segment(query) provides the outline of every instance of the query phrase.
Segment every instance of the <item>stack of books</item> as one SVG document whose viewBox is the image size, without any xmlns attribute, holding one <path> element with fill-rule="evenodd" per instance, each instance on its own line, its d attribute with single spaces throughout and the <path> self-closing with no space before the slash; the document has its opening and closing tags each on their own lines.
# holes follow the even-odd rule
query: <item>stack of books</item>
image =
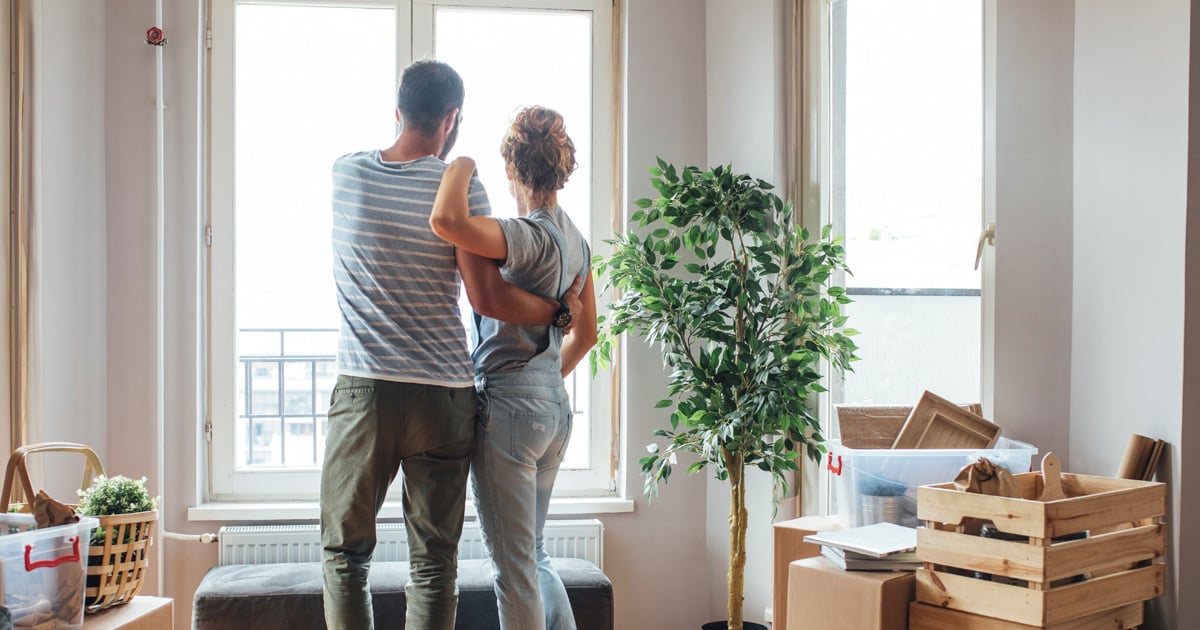
<svg viewBox="0 0 1200 630">
<path fill-rule="evenodd" d="M 805 537 L 804 542 L 821 545 L 821 553 L 839 567 L 846 570 L 889 571 L 912 571 L 922 566 L 916 557 L 916 529 L 885 522 L 867 526 L 843 530 L 813 533 Z"/>
</svg>

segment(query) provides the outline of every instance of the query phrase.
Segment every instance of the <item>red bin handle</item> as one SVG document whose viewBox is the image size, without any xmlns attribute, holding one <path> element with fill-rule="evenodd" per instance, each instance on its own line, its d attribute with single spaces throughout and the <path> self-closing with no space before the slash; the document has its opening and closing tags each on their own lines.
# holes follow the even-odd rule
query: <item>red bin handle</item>
<svg viewBox="0 0 1200 630">
<path fill-rule="evenodd" d="M 841 455 L 837 455 L 837 464 L 835 468 L 834 463 L 834 454 L 832 453 L 828 453 L 827 470 L 839 476 L 841 475 L 842 469 L 842 459 Z"/>
<path fill-rule="evenodd" d="M 79 547 L 79 537 L 78 536 L 68 539 L 72 544 L 72 553 L 49 560 L 37 561 L 35 562 L 31 560 L 31 554 L 35 546 L 31 544 L 25 545 L 25 551 L 24 558 L 26 571 L 31 572 L 36 569 L 43 568 L 50 568 L 55 567 L 67 562 L 77 562 L 80 560 Z"/>
</svg>

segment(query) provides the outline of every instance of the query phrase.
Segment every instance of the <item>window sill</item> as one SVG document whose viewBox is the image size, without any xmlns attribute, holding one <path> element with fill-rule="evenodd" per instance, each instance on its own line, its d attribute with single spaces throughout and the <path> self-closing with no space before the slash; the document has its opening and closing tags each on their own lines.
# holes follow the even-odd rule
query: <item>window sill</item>
<svg viewBox="0 0 1200 630">
<path fill-rule="evenodd" d="M 314 501 L 293 502 L 210 502 L 188 507 L 188 521 L 250 522 L 295 521 L 319 521 L 319 504 Z M 635 502 L 630 499 L 585 497 L 552 499 L 550 507 L 550 516 L 587 515 L 634 512 Z M 379 515 L 379 519 L 400 519 L 403 515 L 400 502 L 386 502 Z M 474 505 L 467 503 L 466 513 L 470 518 L 475 516 Z"/>
</svg>

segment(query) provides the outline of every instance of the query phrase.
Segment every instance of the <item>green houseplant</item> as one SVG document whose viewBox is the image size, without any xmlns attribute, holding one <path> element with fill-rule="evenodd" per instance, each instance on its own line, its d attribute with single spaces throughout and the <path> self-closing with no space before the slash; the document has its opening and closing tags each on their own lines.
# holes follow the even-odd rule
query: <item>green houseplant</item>
<svg viewBox="0 0 1200 630">
<path fill-rule="evenodd" d="M 639 463 L 645 476 L 645 493 L 653 498 L 662 482 L 667 482 L 681 452 L 697 455 L 688 472 L 709 468 L 718 479 L 728 481 L 730 493 L 729 532 L 728 629 L 741 630 L 747 522 L 745 469 L 752 466 L 772 474 L 779 488 L 786 488 L 787 473 L 798 469 L 797 457 L 802 453 L 818 460 L 825 447 L 812 405 L 822 388 L 822 363 L 839 372 L 847 370 L 857 348 L 840 306 L 849 302 L 843 287 L 829 285 L 836 271 L 845 271 L 845 249 L 827 226 L 816 240 L 794 220 L 792 206 L 773 193 L 769 184 L 723 165 L 706 171 L 690 165 L 679 170 L 660 159 L 650 171 L 659 198 L 637 200 L 638 210 L 630 217 L 637 230 L 614 235 L 610 256 L 597 259 L 597 271 L 618 296 L 601 326 L 596 363 L 607 363 L 616 336 L 631 331 L 660 346 L 670 375 L 666 396 L 656 407 L 672 408 L 669 427 L 654 432 L 668 441 L 664 449 L 653 443 Z"/>
<path fill-rule="evenodd" d="M 135 480 L 119 475 L 110 478 L 104 475 L 96 476 L 89 487 L 78 491 L 80 501 L 77 508 L 79 514 L 94 516 L 111 516 L 147 512 L 156 510 L 157 500 L 151 496 L 146 487 L 146 478 Z M 92 544 L 102 544 L 108 532 L 103 526 L 95 530 L 92 535 Z"/>
<path fill-rule="evenodd" d="M 146 487 L 146 478 L 135 480 L 119 475 L 110 478 L 102 474 L 94 478 L 89 487 L 78 491 L 80 500 L 77 510 L 80 514 L 98 517 L 99 525 L 93 532 L 89 547 L 85 605 L 89 612 L 128 602 L 140 592 L 149 563 L 148 548 L 151 544 L 154 525 L 158 517 L 157 498 L 152 497 Z"/>
</svg>

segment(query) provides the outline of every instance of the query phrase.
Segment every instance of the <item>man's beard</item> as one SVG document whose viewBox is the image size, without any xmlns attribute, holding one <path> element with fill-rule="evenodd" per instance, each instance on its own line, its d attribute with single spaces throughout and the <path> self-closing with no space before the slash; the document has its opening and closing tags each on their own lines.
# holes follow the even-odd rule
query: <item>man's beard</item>
<svg viewBox="0 0 1200 630">
<path fill-rule="evenodd" d="M 456 143 L 461 117 L 455 119 L 454 125 L 443 144 L 442 149 L 437 157 L 444 161 Z"/>
</svg>

